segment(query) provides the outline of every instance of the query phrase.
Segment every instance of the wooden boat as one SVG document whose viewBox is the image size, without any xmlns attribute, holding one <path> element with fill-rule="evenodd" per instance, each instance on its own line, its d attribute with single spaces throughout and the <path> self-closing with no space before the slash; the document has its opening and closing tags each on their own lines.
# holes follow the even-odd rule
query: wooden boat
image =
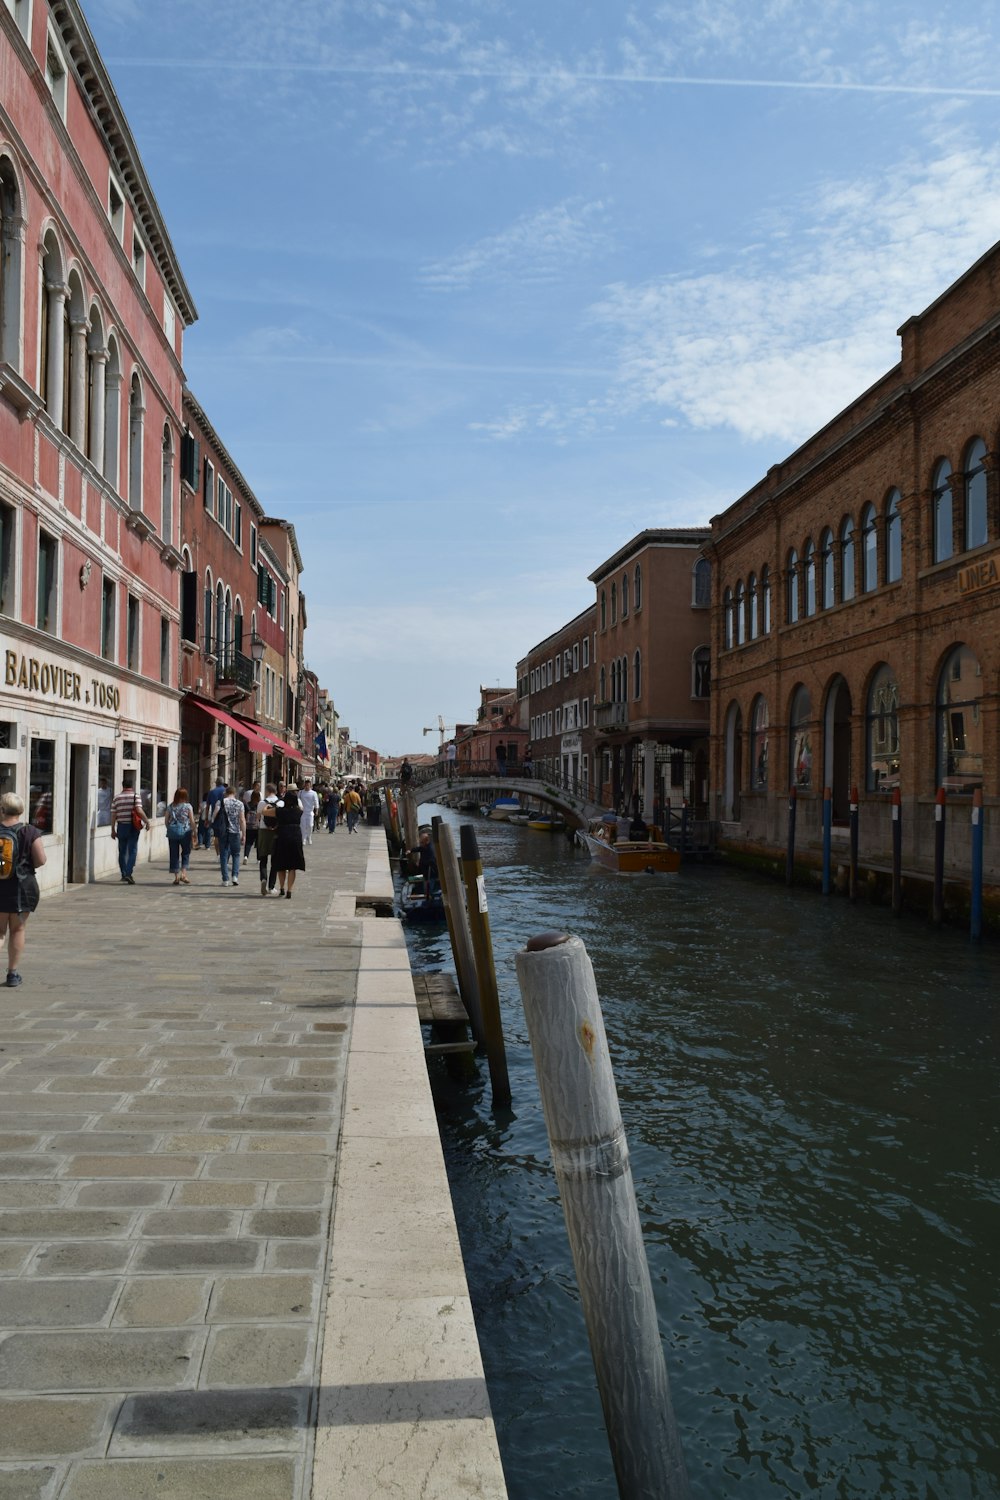
<svg viewBox="0 0 1000 1500">
<path fill-rule="evenodd" d="M 640 874 L 644 873 L 675 874 L 679 871 L 681 860 L 680 852 L 664 842 L 656 828 L 649 829 L 649 838 L 638 840 L 614 840 L 608 825 L 602 825 L 594 832 L 587 832 L 582 835 L 593 860 L 601 866 L 617 873 Z"/>
<path fill-rule="evenodd" d="M 419 875 L 405 878 L 400 893 L 400 913 L 403 920 L 410 922 L 442 922 L 446 920 L 442 895 L 439 888 L 433 889 L 428 899 L 423 876 Z"/>
<path fill-rule="evenodd" d="M 523 810 L 520 803 L 516 797 L 497 798 L 490 808 L 488 815 L 491 819 L 500 820 L 507 820 L 512 812 L 519 812 Z"/>
<path fill-rule="evenodd" d="M 529 824 L 532 817 L 532 813 L 521 811 L 508 814 L 507 821 L 513 824 L 524 826 Z"/>
<path fill-rule="evenodd" d="M 527 826 L 537 831 L 551 832 L 564 830 L 566 821 L 560 816 L 551 817 L 542 815 L 532 817 L 527 820 Z"/>
</svg>

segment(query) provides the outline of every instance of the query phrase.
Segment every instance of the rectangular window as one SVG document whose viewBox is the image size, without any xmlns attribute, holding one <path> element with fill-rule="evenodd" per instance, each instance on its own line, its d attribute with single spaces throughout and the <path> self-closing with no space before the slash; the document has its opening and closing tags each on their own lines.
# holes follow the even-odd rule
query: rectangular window
<svg viewBox="0 0 1000 1500">
<path fill-rule="evenodd" d="M 13 572 L 15 512 L 13 507 L 0 503 L 0 615 L 12 614 L 14 605 L 14 576 Z"/>
<path fill-rule="evenodd" d="M 61 118 L 65 121 L 67 92 L 67 75 L 65 62 L 54 33 L 50 28 L 47 39 L 45 70 L 45 80 Z"/>
<path fill-rule="evenodd" d="M 54 633 L 56 627 L 57 595 L 58 544 L 56 539 L 40 531 L 38 546 L 36 625 L 38 629 Z"/>
<path fill-rule="evenodd" d="M 139 672 L 140 630 L 140 609 L 139 600 L 129 594 L 127 605 L 127 668 L 134 672 Z"/>
<path fill-rule="evenodd" d="M 106 826 L 110 824 L 111 808 L 111 801 L 117 790 L 115 775 L 115 752 L 113 747 L 98 747 L 98 782 L 96 820 L 98 826 Z"/>
<path fill-rule="evenodd" d="M 140 798 L 143 810 L 148 818 L 152 818 L 153 804 L 153 745 L 146 743 L 142 743 L 140 753 L 139 786 Z"/>
<path fill-rule="evenodd" d="M 258 536 L 257 527 L 251 523 L 250 532 L 250 555 L 251 567 L 256 569 L 258 564 L 258 554 L 257 550 Z"/>
<path fill-rule="evenodd" d="M 572 670 L 575 672 L 579 670 L 580 664 L 580 648 L 579 643 L 575 643 L 572 649 Z"/>
<path fill-rule="evenodd" d="M 46 834 L 53 832 L 54 826 L 55 756 L 55 741 L 32 738 L 31 743 L 29 781 L 28 820 Z"/>
<path fill-rule="evenodd" d="M 234 517 L 234 530 L 233 535 L 236 546 L 242 548 L 242 505 L 239 501 L 235 502 Z"/>
<path fill-rule="evenodd" d="M 172 799 L 168 787 L 169 763 L 169 753 L 167 747 L 161 746 L 156 749 L 156 810 L 157 816 L 163 816 L 165 812 L 167 803 Z"/>
<path fill-rule="evenodd" d="M 582 700 L 582 723 L 584 728 L 589 727 L 590 715 L 589 711 L 590 707 L 590 701 L 587 697 Z"/>
<path fill-rule="evenodd" d="M 215 475 L 214 466 L 206 456 L 204 463 L 204 507 L 210 514 L 214 514 L 215 490 Z"/>
<path fill-rule="evenodd" d="M 116 654 L 115 630 L 116 600 L 116 583 L 112 580 L 104 577 L 102 590 L 101 656 L 112 661 Z"/>
<path fill-rule="evenodd" d="M 5 0 L 6 6 L 13 17 L 24 40 L 30 45 L 30 0 Z"/>
<path fill-rule="evenodd" d="M 562 711 L 561 707 L 557 707 L 555 711 L 555 733 L 558 734 L 562 732 Z"/>
<path fill-rule="evenodd" d="M 175 341 L 176 329 L 176 315 L 172 301 L 168 293 L 164 291 L 163 324 L 165 336 L 173 349 Z"/>
<path fill-rule="evenodd" d="M 170 684 L 170 631 L 169 620 L 165 617 L 161 617 L 160 634 L 160 679 L 163 684 Z"/>
<path fill-rule="evenodd" d="M 589 667 L 590 661 L 590 643 L 589 636 L 584 638 L 582 645 L 582 664 L 583 668 Z"/>
<path fill-rule="evenodd" d="M 562 659 L 558 655 L 555 659 L 555 680 L 557 684 L 561 679 L 561 675 Z"/>
<path fill-rule="evenodd" d="M 125 213 L 124 194 L 113 176 L 109 174 L 108 207 L 108 216 L 114 232 L 119 242 L 123 244 Z"/>
<path fill-rule="evenodd" d="M 138 232 L 133 231 L 132 264 L 135 275 L 140 285 L 145 289 L 145 271 L 146 259 L 144 247 Z"/>
<path fill-rule="evenodd" d="M 189 431 L 185 431 L 182 435 L 181 442 L 181 480 L 197 493 L 199 468 L 199 443 Z"/>
<path fill-rule="evenodd" d="M 281 629 L 285 629 L 285 593 L 282 589 L 279 593 L 279 625 Z"/>
</svg>

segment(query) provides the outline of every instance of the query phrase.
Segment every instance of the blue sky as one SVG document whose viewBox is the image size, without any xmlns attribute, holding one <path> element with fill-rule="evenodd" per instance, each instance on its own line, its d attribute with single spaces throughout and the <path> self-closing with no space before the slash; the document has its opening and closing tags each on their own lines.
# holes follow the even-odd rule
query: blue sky
<svg viewBox="0 0 1000 1500">
<path fill-rule="evenodd" d="M 186 340 L 187 379 L 268 511 L 294 521 L 306 562 L 307 655 L 355 736 L 389 754 L 432 747 L 422 727 L 474 717 L 480 683 L 513 685 L 517 657 L 591 601 L 587 574 L 643 526 L 704 524 L 898 359 L 897 330 L 1000 237 L 1000 93 L 994 69 L 1000 30 L 996 0 L 975 7 L 888 0 L 602 0 L 84 0 L 89 20 L 131 124 L 201 317 Z"/>
</svg>

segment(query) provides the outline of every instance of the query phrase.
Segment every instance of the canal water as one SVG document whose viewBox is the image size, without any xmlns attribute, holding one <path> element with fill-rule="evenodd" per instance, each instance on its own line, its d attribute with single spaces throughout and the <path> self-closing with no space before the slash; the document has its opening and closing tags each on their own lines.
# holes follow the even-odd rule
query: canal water
<svg viewBox="0 0 1000 1500">
<path fill-rule="evenodd" d="M 685 869 L 678 878 L 608 876 L 560 837 L 478 819 L 514 1101 L 510 1112 L 492 1112 L 485 1060 L 477 1084 L 454 1087 L 435 1063 L 435 1094 L 456 1211 L 511 1500 L 614 1500 L 615 1486 L 513 966 L 513 955 L 534 932 L 555 928 L 581 936 L 595 965 L 686 1461 L 697 1500 L 815 1496 L 993 1500 L 1000 1496 L 998 1247 L 1000 1243 L 1000 1130 L 997 1107 L 1000 949 L 902 918 L 713 867 Z M 409 930 L 415 968 L 451 968 L 447 935 Z M 434 807 L 454 828 L 470 817 Z"/>
</svg>

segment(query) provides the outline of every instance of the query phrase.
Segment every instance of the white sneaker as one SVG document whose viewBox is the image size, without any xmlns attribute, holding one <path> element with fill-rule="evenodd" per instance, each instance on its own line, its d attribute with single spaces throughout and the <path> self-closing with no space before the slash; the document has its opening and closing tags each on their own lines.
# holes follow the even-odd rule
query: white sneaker
<svg viewBox="0 0 1000 1500">
<path fill-rule="evenodd" d="M 227 878 L 222 880 L 222 885 L 224 886 L 228 886 L 230 882 Z"/>
<path fill-rule="evenodd" d="M 238 887 L 239 881 L 238 883 L 238 879 L 234 878 L 232 882 L 233 887 Z"/>
</svg>

